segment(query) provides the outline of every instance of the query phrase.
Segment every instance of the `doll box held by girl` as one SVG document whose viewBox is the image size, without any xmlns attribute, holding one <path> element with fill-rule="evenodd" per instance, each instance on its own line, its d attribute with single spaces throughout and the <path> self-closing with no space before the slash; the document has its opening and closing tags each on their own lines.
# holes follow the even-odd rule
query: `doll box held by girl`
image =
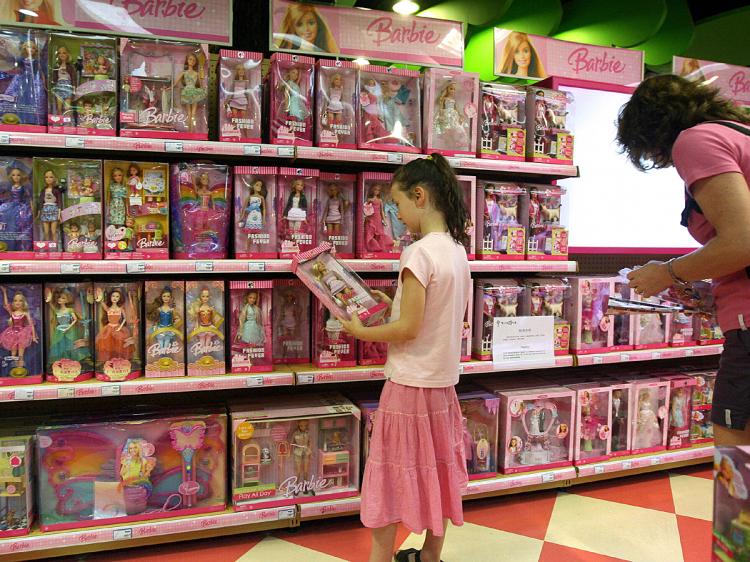
<svg viewBox="0 0 750 562">
<path fill-rule="evenodd" d="M 670 383 L 670 398 L 667 443 L 667 449 L 675 449 L 688 448 L 692 446 L 691 435 L 693 393 L 696 386 L 696 378 L 683 374 L 672 374 L 661 378 Z"/>
<path fill-rule="evenodd" d="M 11 435 L 0 435 L 0 449 L 3 453 L 0 457 L 0 513 L 3 513 L 3 518 L 0 522 L 0 538 L 6 538 L 24 536 L 29 534 L 34 517 L 34 500 L 33 441 L 31 436 L 13 436 L 11 431 Z"/>
<path fill-rule="evenodd" d="M 279 204 L 284 206 L 277 218 L 277 229 L 279 245 L 279 258 L 293 258 L 298 253 L 307 251 L 315 247 L 317 243 L 316 212 L 316 194 L 318 182 L 319 171 L 314 169 L 294 168 L 287 168 L 281 167 L 279 171 L 278 181 Z"/>
<path fill-rule="evenodd" d="M 271 314 L 272 308 L 273 280 L 263 281 L 229 281 L 231 325 L 230 333 L 231 343 L 231 373 L 269 372 L 273 371 L 273 360 L 272 355 L 273 343 Z"/>
<path fill-rule="evenodd" d="M 462 437 L 467 466 L 467 471 L 471 480 L 493 477 L 497 475 L 497 450 L 498 424 L 500 408 L 500 401 L 498 397 L 480 390 L 475 391 L 458 392 L 458 398 L 463 418 L 463 433 Z"/>
<path fill-rule="evenodd" d="M 146 326 L 145 335 L 145 377 L 172 377 L 185 375 L 185 281 L 155 281 L 149 280 L 145 282 L 144 290 Z"/>
<path fill-rule="evenodd" d="M 461 189 L 464 197 L 465 208 L 469 214 L 469 222 L 466 230 L 469 237 L 469 241 L 466 245 L 467 257 L 470 261 L 476 259 L 476 194 L 476 176 L 457 175 L 456 178 Z"/>
<path fill-rule="evenodd" d="M 348 320 L 356 314 L 364 325 L 376 324 L 384 315 L 388 308 L 387 304 L 376 300 L 362 279 L 352 270 L 336 259 L 331 253 L 332 247 L 330 243 L 324 243 L 313 250 L 295 256 L 292 262 L 292 270 L 329 311 Z"/>
<path fill-rule="evenodd" d="M 235 242 L 234 246 L 235 258 L 242 259 L 274 259 L 278 257 L 277 227 L 277 181 L 278 167 L 235 166 L 234 171 L 234 196 Z"/>
<path fill-rule="evenodd" d="M 198 376 L 221 375 L 226 374 L 225 353 L 225 321 L 224 298 L 224 281 L 192 281 L 185 281 L 186 336 L 187 376 Z"/>
<path fill-rule="evenodd" d="M 474 314 L 472 356 L 476 359 L 483 361 L 492 360 L 493 331 L 494 317 L 516 317 L 523 310 L 525 301 L 527 297 L 528 289 L 512 279 L 491 279 L 475 283 Z"/>
<path fill-rule="evenodd" d="M 670 383 L 656 379 L 641 379 L 632 381 L 635 400 L 633 408 L 632 425 L 632 454 L 646 453 L 664 450 L 667 444 L 667 435 L 669 423 Z"/>
<path fill-rule="evenodd" d="M 272 313 L 273 327 L 273 364 L 291 364 L 310 363 L 311 352 L 310 311 L 310 292 L 300 280 L 287 280 L 275 279 L 273 283 L 273 309 Z"/>
<path fill-rule="evenodd" d="M 572 322 L 571 339 L 571 350 L 577 354 L 586 354 L 607 352 L 612 350 L 613 342 L 613 321 L 612 316 L 606 314 L 608 300 L 613 288 L 613 281 L 611 277 L 573 277 L 569 280 L 571 284 L 571 297 L 568 302 L 566 316 Z"/>
<path fill-rule="evenodd" d="M 561 225 L 562 198 L 565 192 L 562 188 L 546 185 L 536 185 L 526 184 L 529 194 L 523 201 L 521 212 L 528 222 L 528 231 L 526 255 L 527 260 L 567 260 L 568 252 L 568 230 Z"/>
<path fill-rule="evenodd" d="M 332 394 L 286 398 L 269 403 L 268 398 L 230 406 L 232 434 L 232 492 L 234 508 L 239 511 L 298 504 L 357 495 L 359 490 L 359 434 L 360 410 L 343 396 Z"/>
<path fill-rule="evenodd" d="M 478 128 L 477 123 L 477 114 L 479 94 L 479 74 L 440 68 L 429 68 L 424 71 L 424 90 L 425 94 L 423 116 L 424 114 L 424 153 L 429 154 L 435 152 L 450 156 L 476 156 Z"/>
<path fill-rule="evenodd" d="M 412 236 L 404 224 L 398 217 L 398 209 L 391 195 L 393 174 L 378 172 L 363 172 L 359 174 L 358 195 L 358 207 L 356 208 L 357 224 L 356 251 L 358 258 L 371 259 L 398 259 L 403 249 L 412 242 Z"/>
<path fill-rule="evenodd" d="M 0 157 L 0 258 L 30 259 L 34 257 L 32 240 L 33 236 L 34 218 L 32 207 L 33 196 L 32 159 L 28 158 Z"/>
<path fill-rule="evenodd" d="M 527 99 L 526 104 L 528 117 L 526 121 L 527 137 L 526 155 L 528 161 L 561 164 L 573 164 L 573 136 L 568 129 L 566 123 L 566 117 L 569 113 L 572 106 L 572 95 L 565 92 L 529 86 L 527 90 Z"/>
<path fill-rule="evenodd" d="M 526 232 L 528 224 L 528 216 L 524 211 L 527 204 L 528 192 L 516 184 L 479 181 L 477 185 L 475 202 L 476 228 L 476 257 L 481 260 L 523 260 L 526 252 Z"/>
<path fill-rule="evenodd" d="M 227 418 L 225 413 L 197 413 L 164 417 L 130 416 L 127 421 L 114 421 L 38 428 L 36 449 L 39 474 L 39 510 L 40 528 L 44 532 L 217 512 L 225 509 L 226 495 Z"/>
<path fill-rule="evenodd" d="M 85 135 L 116 136 L 117 95 L 117 40 L 110 37 L 56 33 L 50 33 L 48 54 L 49 92 L 48 131 L 57 133 Z"/>
<path fill-rule="evenodd" d="M 319 300 L 315 299 L 313 306 L 312 328 L 313 364 L 319 368 L 351 367 L 356 365 L 356 347 L 357 343 L 353 337 L 345 332 L 341 323 L 331 311 Z"/>
<path fill-rule="evenodd" d="M 0 309 L 0 386 L 9 385 L 37 384 L 42 382 L 44 370 L 42 359 L 42 308 L 43 304 L 41 284 L 2 284 L 0 288 L 2 295 L 2 309 Z"/>
<path fill-rule="evenodd" d="M 0 64 L 2 71 L 0 78 L 0 130 L 43 133 L 47 131 L 47 32 L 42 30 L 2 28 L 0 32 Z"/>
<path fill-rule="evenodd" d="M 612 393 L 611 408 L 611 456 L 614 457 L 618 456 L 629 455 L 631 451 L 632 441 L 632 417 L 634 413 L 635 397 L 634 389 L 632 383 L 620 382 L 608 382 L 607 384 L 610 388 Z"/>
<path fill-rule="evenodd" d="M 219 83 L 219 140 L 223 142 L 240 142 L 261 143 L 262 101 L 262 80 L 261 73 L 262 53 L 221 49 L 219 53 L 218 75 Z"/>
<path fill-rule="evenodd" d="M 46 380 L 53 382 L 78 382 L 92 378 L 94 374 L 94 335 L 95 331 L 93 311 L 94 295 L 93 284 L 84 282 L 44 283 L 44 297 L 47 308 L 45 327 L 45 342 Z"/>
<path fill-rule="evenodd" d="M 134 379 L 143 375 L 142 325 L 141 321 L 142 301 L 142 284 L 138 282 L 121 283 L 112 282 L 110 283 L 95 283 L 94 288 L 96 319 L 95 342 L 95 371 L 97 379 L 105 381 L 120 381 Z"/>
<path fill-rule="evenodd" d="M 273 144 L 306 146 L 313 146 L 313 121 L 314 72 L 315 58 L 276 52 L 271 57 L 271 63 L 268 76 L 268 97 L 270 105 L 269 116 L 269 142 Z"/>
<path fill-rule="evenodd" d="M 492 83 L 482 83 L 481 88 L 481 94 L 482 98 L 480 111 L 479 124 L 481 134 L 479 152 L 481 158 L 524 161 L 526 152 L 526 90 L 517 87 Z"/>
<path fill-rule="evenodd" d="M 145 39 L 120 39 L 120 135 L 126 137 L 172 138 L 198 140 L 208 140 L 207 112 L 208 76 L 208 46 L 204 44 Z"/>
<path fill-rule="evenodd" d="M 378 365 L 384 365 L 387 358 L 388 344 L 383 342 L 366 342 L 357 340 L 358 352 L 358 364 L 363 366 Z M 398 283 L 396 279 L 368 279 L 365 282 L 369 289 L 381 291 L 392 299 L 395 298 Z M 386 323 L 389 319 L 384 315 L 379 322 Z"/>
<path fill-rule="evenodd" d="M 318 213 L 318 242 L 330 242 L 335 248 L 335 253 L 338 258 L 343 259 L 354 258 L 354 206 L 357 178 L 356 174 L 344 174 L 321 172 L 318 183 L 317 201 Z"/>
<path fill-rule="evenodd" d="M 358 64 L 346 61 L 319 59 L 316 64 L 316 121 L 315 142 L 316 146 L 328 148 L 357 149 L 357 116 L 355 107 Z"/>
<path fill-rule="evenodd" d="M 166 259 L 169 255 L 169 168 L 167 164 L 148 162 L 116 161 L 104 160 L 104 226 L 104 247 L 105 259 Z"/>
<path fill-rule="evenodd" d="M 610 457 L 612 441 L 611 429 L 612 425 L 612 387 L 603 386 L 598 383 L 580 383 L 567 386 L 576 392 L 575 428 L 576 428 L 574 451 L 574 464 L 579 465 L 605 460 Z"/>
</svg>

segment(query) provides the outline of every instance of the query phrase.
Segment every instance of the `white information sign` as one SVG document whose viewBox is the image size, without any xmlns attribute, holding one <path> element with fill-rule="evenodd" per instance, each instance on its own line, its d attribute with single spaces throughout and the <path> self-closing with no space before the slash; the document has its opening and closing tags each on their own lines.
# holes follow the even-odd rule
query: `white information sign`
<svg viewBox="0 0 750 562">
<path fill-rule="evenodd" d="M 493 326 L 493 345 L 492 349 L 494 366 L 500 368 L 512 366 L 517 367 L 554 367 L 555 363 L 554 350 L 554 316 L 538 316 L 536 317 L 511 317 L 495 318 Z"/>
</svg>

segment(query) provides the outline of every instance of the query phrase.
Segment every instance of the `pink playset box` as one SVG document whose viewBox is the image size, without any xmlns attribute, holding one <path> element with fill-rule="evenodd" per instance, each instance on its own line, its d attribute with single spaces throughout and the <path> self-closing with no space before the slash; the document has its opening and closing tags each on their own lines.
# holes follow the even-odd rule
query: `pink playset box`
<svg viewBox="0 0 750 562">
<path fill-rule="evenodd" d="M 25 283 L 23 284 L 6 284 L 0 285 L 2 296 L 2 308 L 0 308 L 0 367 L 0 386 L 10 386 L 41 383 L 43 379 L 44 367 L 42 360 L 42 326 L 43 312 L 42 285 L 37 283 Z"/>
<path fill-rule="evenodd" d="M 748 486 L 750 486 L 750 447 L 746 446 L 719 447 L 714 451 L 713 467 L 714 485 L 712 562 L 743 561 L 747 560 L 750 549 L 750 499 L 748 499 Z"/>
<path fill-rule="evenodd" d="M 234 508 L 240 511 L 290 505 L 355 496 L 359 493 L 359 438 L 360 410 L 340 394 L 291 397 L 271 402 L 266 398 L 230 406 L 232 430 L 232 493 Z"/>
<path fill-rule="evenodd" d="M 185 375 L 185 281 L 157 281 L 147 280 L 144 287 L 146 328 L 145 333 L 145 377 L 172 377 Z"/>
<path fill-rule="evenodd" d="M 273 283 L 273 312 L 272 316 L 273 330 L 273 364 L 291 364 L 310 363 L 311 354 L 310 347 L 311 342 L 310 333 L 310 315 L 311 297 L 310 292 L 301 281 L 292 279 L 275 279 Z"/>
<path fill-rule="evenodd" d="M 142 291 L 143 287 L 141 282 L 111 282 L 101 283 L 97 282 L 94 286 L 95 312 L 95 377 L 103 381 L 118 381 L 129 380 L 143 376 L 143 361 L 142 328 Z"/>
<path fill-rule="evenodd" d="M 90 379 L 94 376 L 94 340 L 93 311 L 94 295 L 93 284 L 86 282 L 44 283 L 44 295 L 46 309 L 44 329 L 46 376 L 46 381 L 67 383 L 78 382 Z"/>
<path fill-rule="evenodd" d="M 524 89 L 508 85 L 492 83 L 481 83 L 480 131 L 481 135 L 478 155 L 482 158 L 524 161 L 526 152 L 526 93 Z"/>
<path fill-rule="evenodd" d="M 398 209 L 391 195 L 391 183 L 393 175 L 389 173 L 377 172 L 362 172 L 359 176 L 358 192 L 356 252 L 358 258 L 371 259 L 398 259 L 403 249 L 412 242 L 412 237 L 405 225 L 398 217 Z"/>
<path fill-rule="evenodd" d="M 356 365 L 356 343 L 355 338 L 345 332 L 341 323 L 331 311 L 316 298 L 313 303 L 312 328 L 312 338 L 313 364 L 318 368 L 341 367 L 350 367 Z"/>
<path fill-rule="evenodd" d="M 129 416 L 128 420 L 38 428 L 36 448 L 39 477 L 38 510 L 41 530 L 46 532 L 224 511 L 226 498 L 227 418 L 225 413 L 202 413 L 193 415 L 177 415 L 166 417 Z"/>
<path fill-rule="evenodd" d="M 612 388 L 598 383 L 579 383 L 567 386 L 576 392 L 574 464 L 580 465 L 605 460 L 611 456 L 612 396 Z"/>
<path fill-rule="evenodd" d="M 329 242 L 334 246 L 336 256 L 341 259 L 354 258 L 355 253 L 354 240 L 354 205 L 357 181 L 357 176 L 353 174 L 342 174 L 326 172 L 321 172 L 318 180 L 317 201 L 318 212 L 317 223 L 317 232 L 318 242 Z"/>
<path fill-rule="evenodd" d="M 273 341 L 271 316 L 272 306 L 273 280 L 261 280 L 259 281 L 229 281 L 231 324 L 230 336 L 231 340 L 231 373 L 268 372 L 273 371 L 272 345 Z"/>
<path fill-rule="evenodd" d="M 528 192 L 515 183 L 478 181 L 476 192 L 476 218 L 478 222 L 476 236 L 476 257 L 481 260 L 521 260 L 525 258 L 526 245 L 527 215 L 523 213 L 528 197 Z"/>
<path fill-rule="evenodd" d="M 24 536 L 30 533 L 35 514 L 34 497 L 35 480 L 33 458 L 33 440 L 31 436 L 14 436 L 12 430 L 9 435 L 0 435 L 0 502 L 0 512 L 3 516 L 0 526 L 0 539 L 5 538 Z"/>
<path fill-rule="evenodd" d="M 329 311 L 333 314 L 348 319 L 355 313 L 365 325 L 374 325 L 386 314 L 388 307 L 386 303 L 378 301 L 364 282 L 355 272 L 334 257 L 331 252 L 332 248 L 331 243 L 324 243 L 312 250 L 295 256 L 292 262 L 292 270 Z"/>
<path fill-rule="evenodd" d="M 319 171 L 314 169 L 294 168 L 287 168 L 281 167 L 277 181 L 277 188 L 279 205 L 283 205 L 281 212 L 277 218 L 277 232 L 280 258 L 291 258 L 298 253 L 307 251 L 315 247 L 317 243 L 316 213 L 316 194 L 318 186 Z"/>
<path fill-rule="evenodd" d="M 120 135 L 126 137 L 140 137 L 203 140 L 208 140 L 207 106 L 208 88 L 208 44 L 202 44 L 146 39 L 131 39 L 123 38 L 120 42 Z"/>
<path fill-rule="evenodd" d="M 667 448 L 672 449 L 688 448 L 692 446 L 691 435 L 693 393 L 696 386 L 696 378 L 683 374 L 664 375 L 662 379 L 670 383 L 670 397 Z"/>
<path fill-rule="evenodd" d="M 528 288 L 528 299 L 523 303 L 522 316 L 554 316 L 554 355 L 565 355 L 569 354 L 571 325 L 567 317 L 569 310 L 566 304 L 570 297 L 570 285 L 566 279 L 540 278 L 531 278 L 523 281 Z"/>
<path fill-rule="evenodd" d="M 492 360 L 492 338 L 494 317 L 516 317 L 523 308 L 528 289 L 512 279 L 488 279 L 475 282 L 474 314 L 472 356 L 476 359 L 484 361 Z"/>
<path fill-rule="evenodd" d="M 238 166 L 234 167 L 234 196 L 235 242 L 234 247 L 235 257 L 241 259 L 274 259 L 278 257 L 277 225 L 276 211 L 277 207 L 277 167 Z"/>
<path fill-rule="evenodd" d="M 611 351 L 613 346 L 612 316 L 606 314 L 608 299 L 612 291 L 612 277 L 575 277 L 570 279 L 571 285 L 571 297 L 568 303 L 567 317 L 572 321 L 571 338 L 571 350 L 578 354 L 587 354 Z"/>
<path fill-rule="evenodd" d="M 458 398 L 463 418 L 463 432 L 462 437 L 467 465 L 467 471 L 471 480 L 493 477 L 497 475 L 497 451 L 498 421 L 500 409 L 500 398 L 481 390 L 472 391 L 458 392 Z"/>
<path fill-rule="evenodd" d="M 711 420 L 711 414 L 714 388 L 716 377 L 716 371 L 704 371 L 706 372 L 689 373 L 695 379 L 695 387 L 693 388 L 692 399 L 691 441 L 693 444 L 713 442 L 713 426 Z"/>
<path fill-rule="evenodd" d="M 524 200 L 523 215 L 528 218 L 528 234 L 526 254 L 526 260 L 567 260 L 568 252 L 568 230 L 560 224 L 563 189 L 558 187 L 546 185 L 528 185 L 524 186 L 528 189 L 529 197 Z"/>
<path fill-rule="evenodd" d="M 545 387 L 537 390 L 533 389 L 500 392 L 501 405 L 500 440 L 503 446 L 500 450 L 498 465 L 504 474 L 510 474 L 572 465 L 573 455 L 573 432 L 575 392 L 561 387 Z"/>
<path fill-rule="evenodd" d="M 635 350 L 644 349 L 648 349 L 663 348 L 668 346 L 670 337 L 671 314 L 650 313 L 648 314 L 634 314 L 632 320 L 633 342 Z M 631 300 L 639 302 L 658 304 L 662 301 L 655 297 L 643 300 L 638 294 L 634 293 L 631 296 Z"/>
<path fill-rule="evenodd" d="M 420 76 L 419 71 L 378 66 L 361 66 L 358 71 L 359 107 L 358 138 L 358 148 L 362 149 L 418 153 L 422 151 L 421 127 Z"/>
<path fill-rule="evenodd" d="M 262 87 L 261 66 L 263 57 L 261 53 L 222 49 L 219 53 L 218 76 L 219 111 L 219 140 L 223 142 L 237 142 L 260 143 L 262 139 L 261 133 L 262 115 Z"/>
<path fill-rule="evenodd" d="M 201 281 L 189 280 L 185 282 L 186 342 L 187 376 L 199 376 L 222 375 L 226 373 L 225 352 L 225 331 L 224 280 Z"/>
<path fill-rule="evenodd" d="M 573 164 L 573 136 L 567 128 L 566 119 L 573 101 L 571 94 L 561 91 L 529 86 L 527 90 L 526 153 L 528 161 L 561 164 Z"/>
<path fill-rule="evenodd" d="M 376 365 L 384 365 L 387 358 L 388 344 L 383 342 L 371 342 L 357 341 L 358 351 L 358 364 L 363 366 Z M 395 298 L 398 282 L 396 279 L 368 279 L 365 284 L 372 290 L 376 290 L 385 294 L 391 299 Z M 388 318 L 384 315 L 380 322 L 387 322 Z"/>
<path fill-rule="evenodd" d="M 435 152 L 450 156 L 476 156 L 478 131 L 477 120 L 479 93 L 479 74 L 442 68 L 427 68 L 424 73 L 424 131 L 423 135 L 424 153 L 429 154 Z"/>
<path fill-rule="evenodd" d="M 665 450 L 667 443 L 667 435 L 669 423 L 670 386 L 669 382 L 656 379 L 637 379 L 632 381 L 635 400 L 633 407 L 632 424 L 632 453 L 637 454 Z"/>
<path fill-rule="evenodd" d="M 611 411 L 611 457 L 629 455 L 631 451 L 632 439 L 632 418 L 634 410 L 635 400 L 633 384 L 619 381 L 606 381 L 612 392 Z"/>
<path fill-rule="evenodd" d="M 315 58 L 276 52 L 271 57 L 271 63 L 268 76 L 269 121 L 270 144 L 305 146 L 313 146 L 313 122 L 314 72 Z"/>
<path fill-rule="evenodd" d="M 464 202 L 466 209 L 469 214 L 469 222 L 467 225 L 466 231 L 469 237 L 469 243 L 466 245 L 467 257 L 470 261 L 476 259 L 476 177 L 472 176 L 456 175 L 458 182 L 464 196 Z"/>
<path fill-rule="evenodd" d="M 316 146 L 328 148 L 357 149 L 357 116 L 356 111 L 357 71 L 358 65 L 353 62 L 336 60 L 319 59 L 316 64 L 316 120 L 315 142 Z"/>
</svg>

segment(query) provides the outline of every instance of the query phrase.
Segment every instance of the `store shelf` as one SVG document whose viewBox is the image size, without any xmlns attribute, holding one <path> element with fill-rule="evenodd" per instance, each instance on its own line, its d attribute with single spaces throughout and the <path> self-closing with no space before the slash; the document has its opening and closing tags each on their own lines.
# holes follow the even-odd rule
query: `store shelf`
<svg viewBox="0 0 750 562">
<path fill-rule="evenodd" d="M 300 504 L 300 520 L 308 520 L 323 519 L 342 516 L 355 515 L 359 513 L 361 500 L 359 496 L 356 497 Z"/>
<path fill-rule="evenodd" d="M 601 479 L 612 478 L 656 470 L 675 468 L 707 461 L 713 457 L 714 451 L 713 445 L 704 444 L 685 449 L 659 452 L 641 455 L 621 457 L 605 461 L 578 466 L 578 479 L 576 483 L 582 483 Z"/>
<path fill-rule="evenodd" d="M 298 526 L 297 510 L 294 506 L 239 512 L 227 511 L 210 515 L 176 518 L 68 531 L 47 533 L 35 532 L 29 536 L 10 539 L 0 539 L 0 558 L 5 562 L 67 556 L 93 551 L 114 550 L 164 543 L 291 527 Z"/>
<path fill-rule="evenodd" d="M 571 466 L 554 469 L 511 475 L 503 475 L 493 478 L 470 481 L 464 498 L 468 499 L 498 495 L 509 490 L 516 492 L 524 491 L 529 488 L 540 489 L 559 487 L 567 487 L 576 477 L 576 468 Z"/>
<path fill-rule="evenodd" d="M 694 357 L 720 355 L 723 349 L 723 345 L 708 345 L 704 346 L 698 346 L 678 347 L 617 352 L 593 354 L 576 355 L 576 365 L 581 366 L 620 363 L 655 360 L 689 358 Z"/>
<path fill-rule="evenodd" d="M 472 272 L 501 273 L 575 273 L 578 269 L 578 265 L 576 261 L 545 261 L 541 260 L 497 261 L 478 260 L 470 262 L 470 267 Z"/>
</svg>

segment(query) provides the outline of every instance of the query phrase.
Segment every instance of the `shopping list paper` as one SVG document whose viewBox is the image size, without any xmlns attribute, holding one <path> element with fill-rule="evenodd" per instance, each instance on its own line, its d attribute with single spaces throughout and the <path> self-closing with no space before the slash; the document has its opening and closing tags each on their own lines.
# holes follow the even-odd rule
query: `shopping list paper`
<svg viewBox="0 0 750 562">
<path fill-rule="evenodd" d="M 554 347 L 554 316 L 536 316 L 534 317 L 499 317 L 494 319 L 493 328 L 493 342 L 492 349 L 494 366 L 500 368 L 538 368 L 551 367 L 555 366 Z"/>
</svg>

